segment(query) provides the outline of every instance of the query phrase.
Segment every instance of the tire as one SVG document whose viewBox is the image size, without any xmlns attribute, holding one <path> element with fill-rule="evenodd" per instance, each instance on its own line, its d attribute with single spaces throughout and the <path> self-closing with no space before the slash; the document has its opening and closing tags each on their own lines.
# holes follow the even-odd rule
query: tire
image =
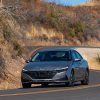
<svg viewBox="0 0 100 100">
<path fill-rule="evenodd" d="M 47 87 L 48 85 L 48 83 L 42 83 L 41 86 L 43 87 Z"/>
<path fill-rule="evenodd" d="M 74 86 L 74 72 L 72 70 L 70 77 L 70 79 L 68 83 L 66 83 L 66 86 Z"/>
<path fill-rule="evenodd" d="M 29 83 L 22 83 L 22 87 L 25 88 L 31 88 L 31 84 Z"/>
<path fill-rule="evenodd" d="M 86 71 L 84 80 L 81 81 L 81 84 L 84 85 L 88 85 L 89 83 L 89 73 L 90 72 Z"/>
</svg>

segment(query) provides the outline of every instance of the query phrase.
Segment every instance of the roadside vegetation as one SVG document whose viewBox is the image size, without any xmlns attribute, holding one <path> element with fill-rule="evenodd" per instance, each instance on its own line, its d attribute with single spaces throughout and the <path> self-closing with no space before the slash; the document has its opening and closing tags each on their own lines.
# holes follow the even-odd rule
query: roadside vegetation
<svg viewBox="0 0 100 100">
<path fill-rule="evenodd" d="M 22 49 L 22 45 L 18 39 L 19 34 L 20 30 L 18 28 L 19 25 L 17 21 L 16 23 L 16 19 L 12 16 L 14 15 L 9 11 L 5 9 L 0 9 L 0 89 L 5 89 L 15 87 L 20 87 L 20 81 L 19 83 L 20 76 L 20 72 L 22 67 L 21 67 L 24 61 L 23 54 L 24 56 L 24 49 Z"/>
<path fill-rule="evenodd" d="M 21 1 L 13 0 L 6 0 L 5 4 L 7 8 L 10 12 L 14 14 L 14 16 L 13 16 L 15 19 L 19 24 L 21 28 L 21 35 L 23 34 L 24 39 L 26 38 L 34 41 L 30 41 L 32 42 L 30 43 L 35 44 L 36 40 L 38 45 L 38 41 L 40 45 L 48 45 L 47 44 L 47 42 L 50 46 L 50 44 L 63 45 L 83 45 L 88 46 L 88 45 L 92 46 L 96 43 L 97 46 L 99 46 L 100 40 L 100 30 L 99 26 L 100 22 L 100 14 L 99 16 L 100 11 L 100 7 L 99 5 L 89 6 L 89 4 L 87 5 L 76 6 L 74 7 L 57 5 L 52 3 L 49 3 L 41 2 L 41 0 L 19 0 Z M 95 43 L 92 41 L 93 39 L 95 42 Z M 43 44 L 42 43 L 43 41 Z"/>
<path fill-rule="evenodd" d="M 100 65 L 100 55 L 98 54 L 97 55 L 96 60 Z"/>
</svg>

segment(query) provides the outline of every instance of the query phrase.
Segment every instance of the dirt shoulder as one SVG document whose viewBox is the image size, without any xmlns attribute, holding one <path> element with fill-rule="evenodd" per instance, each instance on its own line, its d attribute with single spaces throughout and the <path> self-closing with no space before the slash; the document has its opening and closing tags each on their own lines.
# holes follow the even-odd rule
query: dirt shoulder
<svg viewBox="0 0 100 100">
<path fill-rule="evenodd" d="M 100 70 L 100 63 L 96 60 L 98 56 L 99 54 L 100 56 L 100 48 L 78 48 L 77 50 L 82 54 L 84 58 L 88 61 L 90 69 L 99 70 Z"/>
</svg>

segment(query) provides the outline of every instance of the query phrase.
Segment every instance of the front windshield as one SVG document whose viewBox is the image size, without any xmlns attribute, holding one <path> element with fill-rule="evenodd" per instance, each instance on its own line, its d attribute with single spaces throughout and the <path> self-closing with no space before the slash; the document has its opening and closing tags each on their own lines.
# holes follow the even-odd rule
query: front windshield
<svg viewBox="0 0 100 100">
<path fill-rule="evenodd" d="M 69 51 L 46 51 L 42 52 L 39 52 L 34 55 L 31 60 L 32 62 L 36 62 L 47 61 L 65 61 L 69 60 Z"/>
</svg>

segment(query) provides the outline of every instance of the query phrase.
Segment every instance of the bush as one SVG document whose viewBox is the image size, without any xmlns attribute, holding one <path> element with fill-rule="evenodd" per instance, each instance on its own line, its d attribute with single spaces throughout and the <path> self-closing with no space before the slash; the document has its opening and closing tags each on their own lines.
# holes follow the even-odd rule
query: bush
<svg viewBox="0 0 100 100">
<path fill-rule="evenodd" d="M 69 25 L 69 28 L 73 29 L 76 34 L 81 33 L 79 32 L 84 32 L 84 31 L 86 27 L 85 23 L 84 23 L 80 21 L 74 23 L 70 23 Z"/>
<path fill-rule="evenodd" d="M 79 37 L 78 38 L 82 37 L 84 32 L 85 32 L 86 28 L 86 24 L 82 21 L 80 20 L 76 20 L 72 17 L 69 17 L 66 13 L 66 12 L 60 10 L 62 9 L 58 9 L 52 5 L 53 6 L 51 6 L 43 11 L 41 8 L 40 13 L 39 11 L 36 17 L 35 18 L 35 22 L 34 22 L 35 24 L 38 20 L 38 24 L 39 24 L 45 27 L 46 28 L 52 28 L 57 31 L 65 35 L 63 36 L 68 39 L 68 38 L 73 37 L 71 38 L 75 37 Z M 53 10 L 50 10 L 51 9 Z"/>
<path fill-rule="evenodd" d="M 22 54 L 22 48 L 20 44 L 16 41 L 12 41 L 14 50 L 17 51 L 17 56 L 21 56 Z"/>
<path fill-rule="evenodd" d="M 5 74 L 5 61 L 2 55 L 2 49 L 0 47 L 0 78 L 3 79 L 4 79 L 6 75 Z"/>
<path fill-rule="evenodd" d="M 10 41 L 12 37 L 12 34 L 10 30 L 7 26 L 4 26 L 3 30 L 3 34 L 4 38 L 8 41 Z"/>
<path fill-rule="evenodd" d="M 100 62 L 100 55 L 98 53 L 97 55 L 96 60 L 99 64 Z"/>
<path fill-rule="evenodd" d="M 76 36 L 75 29 L 73 28 L 69 28 L 69 36 L 74 37 Z"/>
<path fill-rule="evenodd" d="M 52 12 L 48 13 L 47 17 L 48 15 L 48 18 L 58 18 L 58 13 L 54 11 L 50 11 Z"/>
</svg>

